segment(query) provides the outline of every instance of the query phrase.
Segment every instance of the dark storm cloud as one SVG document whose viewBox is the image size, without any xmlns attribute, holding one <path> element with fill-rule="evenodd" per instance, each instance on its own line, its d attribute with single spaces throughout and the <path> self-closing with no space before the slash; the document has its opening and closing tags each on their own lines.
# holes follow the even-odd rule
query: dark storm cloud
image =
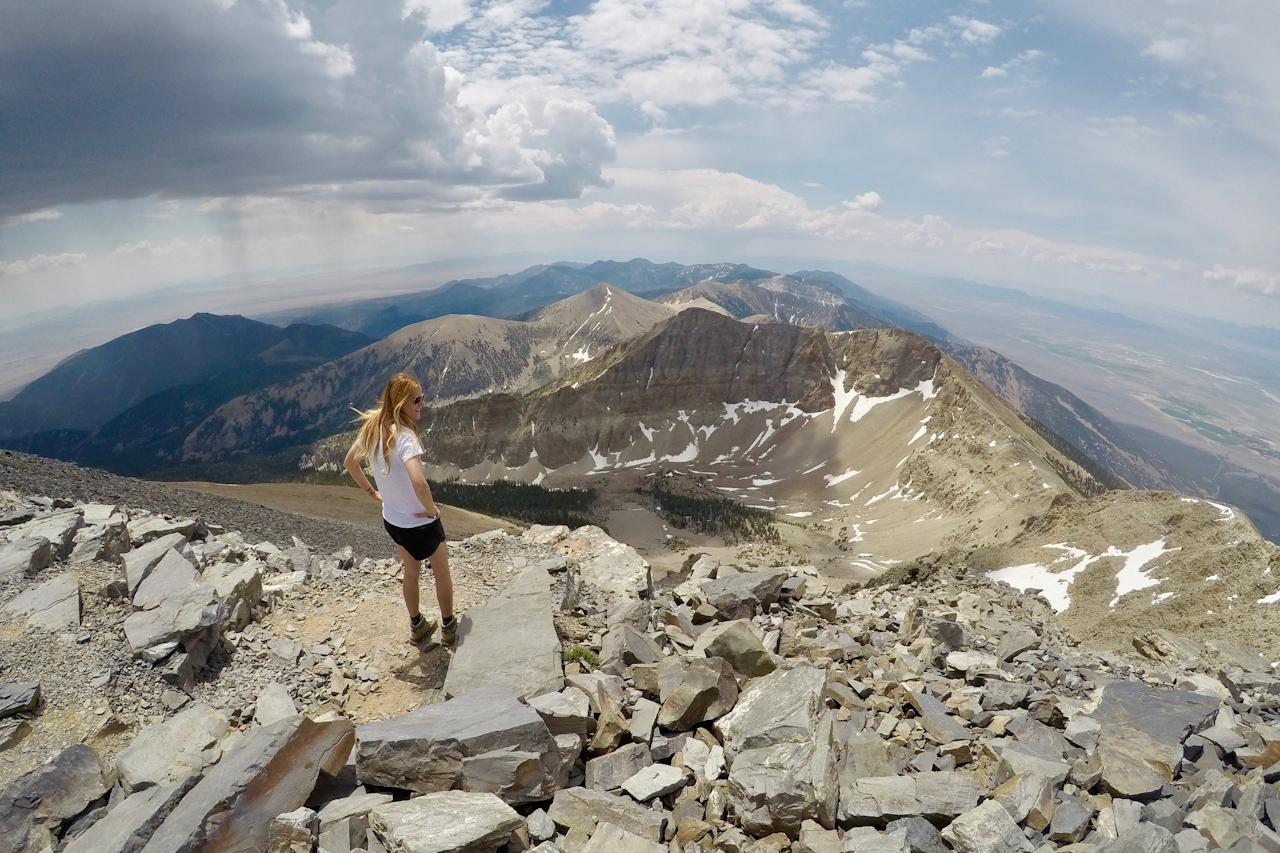
<svg viewBox="0 0 1280 853">
<path fill-rule="evenodd" d="M 37 0 L 0 0 L 0 218 L 61 204 L 146 196 L 192 197 L 327 190 L 392 200 L 395 205 L 457 197 L 460 188 L 487 188 L 501 196 L 550 198 L 577 196 L 586 185 L 600 184 L 600 165 L 613 157 L 613 132 L 588 104 L 528 95 L 512 101 L 487 116 L 457 104 L 458 75 L 445 69 L 413 20 L 402 19 L 400 2 L 369 0 L 287 5 L 279 0 Z"/>
</svg>

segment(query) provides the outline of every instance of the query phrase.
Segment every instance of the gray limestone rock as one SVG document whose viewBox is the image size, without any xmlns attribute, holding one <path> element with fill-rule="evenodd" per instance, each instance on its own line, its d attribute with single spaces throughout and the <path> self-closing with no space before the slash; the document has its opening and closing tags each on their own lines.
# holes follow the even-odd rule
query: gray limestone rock
<svg viewBox="0 0 1280 853">
<path fill-rule="evenodd" d="M 513 803 L 544 800 L 555 791 L 561 756 L 555 740 L 538 712 L 519 701 L 519 695 L 507 687 L 488 685 L 442 703 L 424 706 L 397 718 L 360 725 L 357 730 L 356 773 L 361 782 L 422 792 L 445 791 L 456 787 L 475 792 L 492 792 Z"/>
<path fill-rule="evenodd" d="M 278 815 L 272 822 L 268 833 L 267 853 L 311 853 L 319 837 L 319 816 L 314 810 L 305 807 L 301 807 L 295 810 Z"/>
<path fill-rule="evenodd" d="M 905 828 L 883 832 L 871 827 L 854 827 L 845 834 L 840 850 L 846 853 L 911 853 Z"/>
<path fill-rule="evenodd" d="M 1167 779 L 1165 775 L 1153 769 L 1152 762 L 1146 759 L 1142 750 L 1143 740 L 1132 737 L 1115 737 L 1104 729 L 1104 735 L 1095 753 L 1099 763 L 1100 783 L 1103 789 L 1114 796 L 1143 801 L 1159 796 Z M 1165 754 L 1161 750 L 1156 750 L 1157 759 Z"/>
<path fill-rule="evenodd" d="M 1039 635 L 1028 626 L 1020 626 L 1009 631 L 1000 639 L 996 652 L 996 657 L 1001 661 L 1007 661 L 1026 651 L 1039 648 L 1041 641 Z"/>
<path fill-rule="evenodd" d="M 178 519 L 161 515 L 151 515 L 140 520 L 131 521 L 128 526 L 131 543 L 135 548 L 161 538 L 177 534 L 186 539 L 196 538 L 202 526 L 199 520 L 186 518 Z"/>
<path fill-rule="evenodd" d="M 1095 809 L 1088 799 L 1063 794 L 1058 803 L 1048 833 L 1053 841 L 1070 844 L 1082 840 L 1088 832 Z"/>
<path fill-rule="evenodd" d="M 243 614 L 230 626 L 236 630 L 241 630 L 247 625 L 252 608 L 258 605 L 263 596 L 262 579 L 265 564 L 254 562 L 240 564 L 218 563 L 205 569 L 202 578 L 213 586 L 215 594 L 226 606 L 231 614 Z"/>
<path fill-rule="evenodd" d="M 598 592 L 598 597 L 609 611 L 621 607 L 627 602 L 647 594 L 652 585 L 649 565 L 634 548 L 612 539 L 600 527 L 584 526 L 576 529 L 559 541 L 558 548 L 575 566 L 575 573 L 582 583 Z"/>
<path fill-rule="evenodd" d="M 371 828 L 391 853 L 492 853 L 507 844 L 512 834 L 524 827 L 524 820 L 508 805 L 493 794 L 456 791 L 438 791 L 405 801 L 389 803 L 375 807 L 370 816 Z"/>
<path fill-rule="evenodd" d="M 656 643 L 647 635 L 630 624 L 621 624 L 610 628 L 603 637 L 601 647 L 601 656 L 606 664 L 615 661 L 620 661 L 626 666 L 657 663 L 662 657 L 661 652 Z"/>
<path fill-rule="evenodd" d="M 890 822 L 886 827 L 887 832 L 892 833 L 902 829 L 906 835 L 907 847 L 911 853 L 948 853 L 949 849 L 946 845 L 938 829 L 929 821 L 919 817 L 909 817 Z"/>
<path fill-rule="evenodd" d="M 636 700 L 629 723 L 629 733 L 633 741 L 648 745 L 651 740 L 661 706 L 657 703 L 642 697 Z"/>
<path fill-rule="evenodd" d="M 73 538 L 73 548 L 67 560 L 73 564 L 94 561 L 119 562 L 121 556 L 131 548 L 127 532 L 125 517 L 118 513 L 99 520 L 92 519 L 86 512 L 86 526 L 77 530 Z"/>
<path fill-rule="evenodd" d="M 1174 853 L 1178 848 L 1173 835 L 1167 830 L 1152 823 L 1141 823 L 1136 828 L 1099 848 L 1098 853 Z"/>
<path fill-rule="evenodd" d="M 266 726 L 297 714 L 298 710 L 288 688 L 278 682 L 271 682 L 259 694 L 255 704 L 254 719 L 260 725 Z"/>
<path fill-rule="evenodd" d="M 955 819 L 942 831 L 942 835 L 956 853 L 1027 853 L 1032 850 L 1032 846 L 1002 806 L 993 800 L 989 800 Z"/>
<path fill-rule="evenodd" d="M 810 741 L 780 743 L 737 752 L 730 767 L 728 791 L 729 799 L 745 830 L 757 835 L 777 830 L 794 835 L 804 820 L 814 820 L 828 828 L 834 825 L 839 794 L 839 784 L 836 769 L 836 749 L 832 735 L 832 715 L 824 713 Z"/>
<path fill-rule="evenodd" d="M 927 693 L 908 692 L 907 699 L 918 714 L 921 724 L 927 733 L 939 744 L 944 744 L 959 740 L 969 740 L 972 736 L 969 730 L 958 722 L 941 702 Z"/>
<path fill-rule="evenodd" d="M 116 768 L 125 791 L 136 791 L 156 785 L 170 784 L 200 772 L 204 765 L 201 753 L 214 745 L 229 732 L 229 720 L 223 713 L 203 704 L 194 704 L 169 719 L 145 727 L 116 758 Z"/>
<path fill-rule="evenodd" d="M 560 690 L 564 685 L 562 649 L 552 618 L 553 606 L 550 590 L 550 577 L 544 567 L 530 566 L 498 596 L 460 616 L 456 647 L 444 685 L 446 696 L 457 696 L 486 684 L 506 685 L 526 699 Z"/>
<path fill-rule="evenodd" d="M 984 710 L 995 711 L 1004 710 L 1022 707 L 1026 702 L 1031 689 L 1026 685 L 1018 682 L 1007 682 L 996 679 L 991 679 L 984 682 L 981 706 Z"/>
<path fill-rule="evenodd" d="M 579 734 L 592 734 L 596 728 L 596 722 L 591 716 L 591 705 L 588 696 L 578 688 L 571 686 L 558 693 L 550 693 L 530 699 L 527 703 L 540 714 L 550 730 L 555 735 L 570 733 Z"/>
<path fill-rule="evenodd" d="M 905 776 L 871 777 L 857 779 L 841 788 L 838 821 L 843 826 L 884 825 L 893 820 L 916 816 L 935 822 L 945 822 L 973 809 L 985 791 L 970 774 L 953 771 L 934 771 Z"/>
<path fill-rule="evenodd" d="M 213 586 L 204 581 L 193 560 L 175 550 L 171 549 L 164 553 L 159 561 L 133 591 L 132 600 L 135 609 L 149 610 L 185 597 L 200 598 L 204 601 L 212 599 L 215 593 Z"/>
<path fill-rule="evenodd" d="M 545 810 L 538 807 L 525 818 L 531 840 L 535 842 L 542 842 L 552 839 L 556 833 L 555 823 L 550 818 Z"/>
<path fill-rule="evenodd" d="M 741 750 L 811 738 L 816 731 L 826 679 L 825 670 L 807 666 L 798 666 L 792 669 L 777 670 L 748 684 L 731 711 L 716 721 L 714 728 L 730 758 Z"/>
<path fill-rule="evenodd" d="M 84 526 L 84 512 L 79 507 L 61 510 L 56 510 L 48 514 L 36 517 L 30 521 L 9 531 L 9 541 L 25 538 L 43 538 L 49 541 L 53 550 L 55 560 L 64 560 L 71 554 L 74 544 L 74 537 L 77 530 Z"/>
<path fill-rule="evenodd" d="M 727 620 L 748 619 L 777 600 L 788 575 L 786 571 L 763 571 L 735 574 L 702 583 L 702 595 L 706 602 L 715 607 L 721 618 Z"/>
<path fill-rule="evenodd" d="M 693 654 L 724 658 L 737 673 L 750 677 L 760 677 L 774 671 L 776 664 L 747 620 L 735 620 L 711 626 L 699 636 L 693 647 Z"/>
<path fill-rule="evenodd" d="M 30 576 L 53 564 L 56 555 L 54 546 L 43 536 L 17 538 L 0 546 L 0 579 L 25 574 Z"/>
<path fill-rule="evenodd" d="M 648 746 L 640 743 L 631 743 L 611 752 L 587 761 L 585 767 L 585 786 L 589 789 L 600 791 L 610 791 L 616 789 L 641 770 L 653 764 Z"/>
<path fill-rule="evenodd" d="M 729 664 L 721 658 L 685 658 L 669 657 L 664 659 L 659 668 L 660 686 L 664 680 L 664 672 L 669 672 L 670 687 L 662 689 L 662 703 L 658 716 L 658 724 L 663 728 L 676 731 L 686 731 L 701 722 L 718 719 L 733 708 L 738 698 L 738 687 Z"/>
<path fill-rule="evenodd" d="M 124 557 L 126 580 L 131 598 L 143 580 L 170 551 L 176 549 L 182 554 L 190 559 L 191 552 L 186 537 L 175 533 L 152 541 L 125 554 Z"/>
<path fill-rule="evenodd" d="M 56 832 L 63 823 L 78 815 L 91 803 L 104 795 L 108 789 L 99 757 L 93 749 L 83 744 L 75 744 L 65 749 L 54 759 L 12 780 L 0 788 L 0 853 L 37 853 L 56 841 Z"/>
<path fill-rule="evenodd" d="M 582 849 L 582 853 L 667 853 L 667 846 L 648 840 L 607 822 L 598 825 L 590 840 Z"/>
<path fill-rule="evenodd" d="M 36 683 L 5 683 L 0 685 L 0 720 L 17 714 L 34 712 L 38 706 L 40 697 L 40 685 Z"/>
<path fill-rule="evenodd" d="M 651 764 L 638 771 L 622 783 L 621 788 L 638 801 L 646 802 L 657 797 L 662 797 L 679 790 L 688 782 L 688 778 L 680 768 L 662 764 Z"/>
<path fill-rule="evenodd" d="M 1205 724 L 1218 710 L 1219 702 L 1218 698 L 1183 690 L 1161 689 L 1130 681 L 1118 681 L 1107 685 L 1097 708 L 1091 716 L 1103 725 L 1104 730 L 1121 726 L 1144 734 L 1149 738 L 1163 744 L 1179 746 L 1188 734 L 1203 728 Z"/>
<path fill-rule="evenodd" d="M 344 719 L 321 723 L 295 716 L 264 727 L 248 729 L 215 766 L 196 784 L 155 832 L 141 853 L 215 853 L 266 848 L 273 818 L 303 806 L 314 787 L 320 771 L 332 775 L 342 768 L 351 747 L 353 735 L 352 724 Z"/>
<path fill-rule="evenodd" d="M 555 823 L 567 831 L 580 829 L 589 835 L 599 823 L 612 823 L 651 841 L 661 841 L 669 814 L 661 810 L 654 810 L 640 806 L 630 799 L 583 788 L 570 788 L 557 791 L 548 814 Z"/>
<path fill-rule="evenodd" d="M 64 848 L 63 853 L 136 853 L 144 847 L 156 829 L 169 815 L 185 795 L 199 780 L 199 774 L 169 784 L 159 785 L 129 795 L 108 811 L 105 816 L 79 835 Z M 279 853 L 296 853 L 286 848 Z"/>
<path fill-rule="evenodd" d="M 26 617 L 28 624 L 49 630 L 56 630 L 80 624 L 81 604 L 79 582 L 75 572 L 67 571 L 25 591 L 4 606 L 3 612 L 20 617 Z"/>
</svg>

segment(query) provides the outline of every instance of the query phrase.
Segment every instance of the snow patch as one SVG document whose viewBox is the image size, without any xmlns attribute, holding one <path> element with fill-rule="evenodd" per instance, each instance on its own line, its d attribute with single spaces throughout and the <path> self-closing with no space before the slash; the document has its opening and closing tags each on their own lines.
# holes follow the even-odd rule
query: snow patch
<svg viewBox="0 0 1280 853">
<path fill-rule="evenodd" d="M 814 514 L 810 511 L 801 511 L 797 512 L 785 513 L 789 517 L 802 518 L 806 518 L 811 516 Z"/>
<path fill-rule="evenodd" d="M 830 488 L 860 473 L 857 469 L 850 468 L 838 475 L 824 475 L 823 479 L 826 481 L 826 487 Z"/>
<path fill-rule="evenodd" d="M 1109 605 L 1113 609 L 1121 597 L 1129 593 L 1159 584 L 1161 580 L 1151 578 L 1144 569 L 1147 565 L 1164 554 L 1180 550 L 1180 548 L 1165 549 L 1165 541 L 1162 537 L 1154 542 L 1139 546 L 1128 552 L 1121 552 L 1113 546 L 1102 556 L 1125 556 L 1125 564 L 1117 574 L 1117 590 Z"/>
<path fill-rule="evenodd" d="M 908 446 L 915 443 L 919 439 L 927 432 L 927 427 L 922 425 L 914 435 L 908 442 Z"/>
</svg>

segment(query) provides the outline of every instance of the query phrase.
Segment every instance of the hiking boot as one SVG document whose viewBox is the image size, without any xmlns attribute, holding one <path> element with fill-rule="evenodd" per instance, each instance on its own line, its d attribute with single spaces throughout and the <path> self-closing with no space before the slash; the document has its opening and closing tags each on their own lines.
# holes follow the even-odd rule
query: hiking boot
<svg viewBox="0 0 1280 853">
<path fill-rule="evenodd" d="M 457 621 L 456 615 L 449 618 L 450 619 L 441 623 L 441 633 L 440 640 L 441 644 L 447 647 L 451 647 L 456 643 Z"/>
<path fill-rule="evenodd" d="M 419 622 L 415 624 L 411 619 L 410 622 L 410 634 L 411 642 L 418 643 L 430 636 L 436 627 L 435 619 L 422 614 Z"/>
</svg>

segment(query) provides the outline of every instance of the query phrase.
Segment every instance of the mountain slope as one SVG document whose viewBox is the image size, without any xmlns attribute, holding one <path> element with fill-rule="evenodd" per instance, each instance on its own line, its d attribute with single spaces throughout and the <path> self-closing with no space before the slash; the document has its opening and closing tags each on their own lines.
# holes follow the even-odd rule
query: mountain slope
<svg viewBox="0 0 1280 853">
<path fill-rule="evenodd" d="M 429 291 L 328 305 L 305 313 L 281 315 L 298 322 L 334 324 L 380 339 L 407 325 L 452 314 L 469 314 L 505 318 L 519 318 L 552 302 L 579 293 L 603 282 L 636 294 L 650 294 L 685 287 L 704 280 L 750 279 L 767 278 L 775 274 L 738 264 L 713 264 L 683 265 L 676 263 L 655 264 L 639 257 L 628 262 L 598 261 L 583 267 L 558 264 L 531 267 L 519 273 L 484 279 L 456 280 Z"/>
<path fill-rule="evenodd" d="M 1034 375 L 991 349 L 963 344 L 921 314 L 865 291 L 838 274 L 808 271 L 755 282 L 708 282 L 658 298 L 673 305 L 695 297 L 711 301 L 739 319 L 764 313 L 782 322 L 836 329 L 904 327 L 926 336 L 1030 420 L 1030 424 L 1109 487 L 1131 485 L 1141 488 L 1173 489 L 1182 485 L 1158 458 L 1117 425 L 1069 391 Z M 866 304 L 838 295 L 837 290 L 862 296 Z"/>
<path fill-rule="evenodd" d="M 91 431 L 75 430 L 48 431 L 7 440 L 13 448 L 127 475 L 143 475 L 172 465 L 186 435 L 222 404 L 238 396 L 289 378 L 372 343 L 367 337 L 344 329 L 296 324 L 283 330 L 280 341 L 228 370 L 196 383 L 176 386 L 154 394 Z"/>
<path fill-rule="evenodd" d="M 207 379 L 282 341 L 282 329 L 238 316 L 197 314 L 188 319 L 148 327 L 69 357 L 47 374 L 29 384 L 9 402 L 0 404 L 0 438 L 57 429 L 92 429 L 161 390 Z"/>
<path fill-rule="evenodd" d="M 232 400 L 218 409 L 186 438 L 182 454 L 187 461 L 204 461 L 249 453 L 267 452 L 303 443 L 342 430 L 352 422 L 352 406 L 365 409 L 375 404 L 389 375 L 401 370 L 419 377 L 428 401 L 442 401 L 500 391 L 525 391 L 549 382 L 571 367 L 594 358 L 601 350 L 635 336 L 676 312 L 673 308 L 657 305 L 606 285 L 601 285 L 541 309 L 527 322 L 457 314 L 407 326 L 384 339 L 287 382 Z"/>
<path fill-rule="evenodd" d="M 802 281 L 795 277 L 782 275 L 753 281 L 704 281 L 687 288 L 657 297 L 656 301 L 677 306 L 703 299 L 722 307 L 731 315 L 739 319 L 762 315 L 770 317 L 779 322 L 802 326 L 815 326 L 833 330 L 850 330 L 858 328 L 884 328 L 892 325 L 874 315 L 852 306 L 828 284 Z"/>
<path fill-rule="evenodd" d="M 564 486 L 618 479 L 623 486 L 662 472 L 680 472 L 737 498 L 807 520 L 847 542 L 856 555 L 842 568 L 867 572 L 925 553 L 942 543 L 974 543 L 1018 528 L 1056 503 L 1102 487 L 1038 436 L 1011 409 L 930 342 L 903 330 L 864 330 L 837 333 L 776 323 L 748 325 L 709 311 L 690 309 L 527 395 L 495 394 L 426 410 L 421 426 L 431 475 L 475 482 L 499 477 Z M 321 468 L 337 464 L 346 440 L 326 441 L 310 463 Z"/>
</svg>

